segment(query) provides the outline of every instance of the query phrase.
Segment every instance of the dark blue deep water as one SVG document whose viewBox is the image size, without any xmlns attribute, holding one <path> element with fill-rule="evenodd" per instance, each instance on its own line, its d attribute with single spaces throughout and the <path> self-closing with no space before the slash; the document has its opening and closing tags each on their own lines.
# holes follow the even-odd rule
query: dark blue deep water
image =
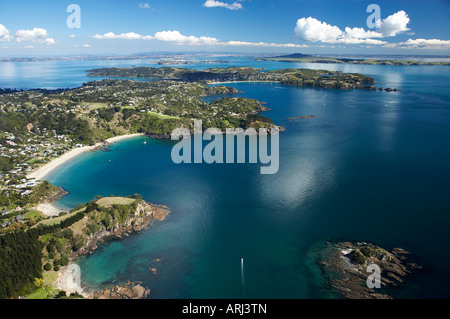
<svg viewBox="0 0 450 319">
<path fill-rule="evenodd" d="M 330 296 L 321 287 L 317 269 L 311 257 L 313 247 L 326 240 L 370 241 L 385 248 L 401 247 L 415 253 L 430 270 L 415 277 L 404 287 L 393 292 L 394 298 L 449 298 L 450 240 L 450 68 L 434 66 L 376 66 L 265 63 L 240 58 L 235 64 L 272 68 L 309 67 L 358 72 L 375 76 L 378 86 L 400 88 L 400 92 L 377 92 L 289 87 L 273 83 L 245 83 L 227 84 L 245 92 L 238 95 L 258 99 L 271 109 L 263 114 L 287 129 L 280 136 L 280 168 L 275 175 L 260 175 L 260 164 L 173 164 L 170 155 L 174 142 L 138 137 L 112 145 L 109 152 L 95 152 L 85 153 L 49 176 L 50 182 L 63 187 L 71 193 L 57 204 L 69 208 L 98 196 L 139 194 L 150 202 L 168 205 L 172 212 L 166 219 L 137 234 L 103 245 L 93 255 L 79 259 L 84 284 L 93 287 L 128 280 L 140 280 L 152 289 L 151 298 L 242 298 L 240 260 L 245 259 L 245 298 L 321 298 Z M 82 71 L 94 66 L 81 62 L 59 62 L 60 75 L 50 73 L 49 78 L 59 82 L 47 87 L 76 86 L 87 80 Z M 37 87 L 32 80 L 26 77 L 24 87 Z M 292 117 L 316 115 L 310 119 L 287 120 Z M 151 266 L 159 269 L 156 275 L 150 271 Z M 61 73 L 72 80 L 64 82 Z M 69 75 L 73 66 L 75 75 Z M 130 65 L 138 62 L 126 61 Z"/>
</svg>

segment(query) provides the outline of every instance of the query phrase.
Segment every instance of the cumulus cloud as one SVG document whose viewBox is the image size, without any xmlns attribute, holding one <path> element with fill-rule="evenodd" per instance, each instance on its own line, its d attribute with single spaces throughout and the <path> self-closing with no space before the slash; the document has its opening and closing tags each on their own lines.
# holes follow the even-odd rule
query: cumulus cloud
<svg viewBox="0 0 450 319">
<path fill-rule="evenodd" d="M 236 41 L 229 41 L 227 42 L 222 42 L 218 43 L 221 45 L 232 46 L 243 46 L 264 47 L 294 47 L 298 48 L 305 47 L 309 47 L 308 45 L 304 44 L 301 45 L 297 44 L 287 43 L 289 44 L 268 43 L 264 42 L 256 42 Z"/>
<path fill-rule="evenodd" d="M 365 44 L 378 45 L 385 44 L 388 42 L 374 39 L 372 38 L 381 38 L 394 36 L 400 33 L 408 30 L 407 25 L 410 20 L 406 12 L 402 10 L 390 16 L 383 20 L 379 20 L 378 22 L 376 31 L 367 31 L 363 28 L 353 27 L 355 28 L 345 27 L 343 32 L 339 27 L 328 24 L 311 17 L 299 19 L 294 30 L 296 36 L 305 41 L 312 42 L 337 43 L 352 44 Z"/>
<path fill-rule="evenodd" d="M 302 18 L 298 20 L 295 30 L 296 35 L 303 40 L 313 42 L 321 41 L 322 42 L 334 42 L 341 37 L 343 33 L 337 26 L 333 26 L 326 23 L 327 22 L 322 22 L 314 18 L 311 17 L 307 18 Z"/>
<path fill-rule="evenodd" d="M 0 41 L 10 41 L 11 39 L 10 33 L 9 31 L 4 25 L 0 24 Z"/>
<path fill-rule="evenodd" d="M 130 32 L 126 33 L 116 34 L 112 32 L 108 32 L 104 34 L 103 35 L 99 34 L 94 35 L 93 38 L 98 39 L 122 39 L 135 40 L 142 39 L 147 40 L 153 38 L 150 36 L 143 36 L 134 32 Z"/>
<path fill-rule="evenodd" d="M 54 39 L 48 37 L 48 34 L 46 30 L 41 28 L 34 28 L 31 30 L 18 30 L 15 34 L 16 41 L 19 43 L 26 42 L 30 41 L 34 43 L 47 44 L 54 44 L 56 43 Z"/>
<path fill-rule="evenodd" d="M 213 45 L 219 43 L 218 39 L 211 37 L 205 37 L 187 36 L 183 35 L 178 31 L 163 31 L 155 33 L 154 39 L 161 41 L 168 42 L 175 42 L 180 44 L 203 45 Z"/>
<path fill-rule="evenodd" d="M 305 44 L 300 45 L 291 43 L 285 44 L 260 42 L 232 41 L 224 42 L 213 37 L 199 36 L 186 36 L 176 30 L 172 30 L 170 31 L 163 31 L 157 32 L 153 35 L 141 35 L 133 32 L 118 34 L 111 32 L 106 33 L 102 35 L 98 34 L 94 35 L 93 38 L 98 39 L 123 39 L 155 40 L 165 42 L 169 42 L 177 44 L 192 45 L 205 45 L 209 46 L 213 45 L 230 46 L 243 46 L 266 47 L 309 47 Z"/>
<path fill-rule="evenodd" d="M 367 31 L 362 28 L 358 28 L 356 27 L 352 28 L 346 27 L 345 29 L 344 36 L 348 38 L 362 39 L 363 38 L 372 38 L 381 37 L 381 35 L 379 32 L 371 31 Z"/>
<path fill-rule="evenodd" d="M 110 32 L 103 34 L 104 35 L 98 34 L 94 35 L 93 38 L 98 39 L 117 39 L 140 40 L 156 40 L 166 42 L 173 42 L 181 44 L 202 45 L 206 44 L 207 45 L 214 44 L 219 41 L 215 38 L 207 37 L 185 36 L 178 31 L 174 30 L 172 31 L 167 31 L 155 32 L 154 36 L 148 35 L 142 35 L 132 32 L 117 34 Z"/>
<path fill-rule="evenodd" d="M 222 7 L 231 10 L 236 10 L 243 9 L 243 8 L 242 4 L 237 1 L 236 1 L 232 3 L 231 4 L 219 1 L 213 0 L 208 0 L 202 5 L 205 7 Z"/>
<path fill-rule="evenodd" d="M 81 45 L 75 45 L 75 47 L 79 47 L 88 48 L 91 46 L 88 44 L 83 44 Z"/>
<path fill-rule="evenodd" d="M 442 50 L 446 50 L 450 49 L 450 40 L 430 39 L 423 39 L 409 39 L 405 42 L 393 43 L 386 44 L 385 47 L 391 48 L 414 49 L 423 49 Z"/>
<path fill-rule="evenodd" d="M 395 36 L 399 33 L 406 31 L 408 31 L 407 24 L 411 21 L 405 11 L 402 10 L 390 16 L 378 23 L 377 28 L 378 26 L 383 36 L 384 37 L 388 37 Z"/>
</svg>

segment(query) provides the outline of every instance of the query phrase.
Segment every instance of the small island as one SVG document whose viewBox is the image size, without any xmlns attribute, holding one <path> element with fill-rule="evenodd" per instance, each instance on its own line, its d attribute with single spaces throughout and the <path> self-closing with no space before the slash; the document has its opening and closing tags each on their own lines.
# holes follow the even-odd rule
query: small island
<svg viewBox="0 0 450 319">
<path fill-rule="evenodd" d="M 400 289 L 414 274 L 425 269 L 418 262 L 416 256 L 406 250 L 399 248 L 393 248 L 390 252 L 372 243 L 356 242 L 337 242 L 333 243 L 327 242 L 316 253 L 315 262 L 320 267 L 322 274 L 325 279 L 324 287 L 339 298 L 356 299 L 393 299 L 389 292 L 393 289 Z M 373 264 L 377 265 L 381 269 L 380 284 L 380 288 L 369 288 L 367 284 L 368 277 L 373 273 L 367 271 L 368 267 Z"/>
</svg>

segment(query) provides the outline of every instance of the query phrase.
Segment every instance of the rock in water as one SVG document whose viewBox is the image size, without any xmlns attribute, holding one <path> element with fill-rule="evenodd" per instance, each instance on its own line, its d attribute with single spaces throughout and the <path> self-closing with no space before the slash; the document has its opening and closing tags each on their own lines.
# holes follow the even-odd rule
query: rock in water
<svg viewBox="0 0 450 319">
<path fill-rule="evenodd" d="M 326 286 L 342 297 L 352 299 L 392 299 L 389 293 L 389 288 L 395 287 L 400 288 L 410 277 L 418 271 L 425 268 L 418 264 L 414 255 L 406 250 L 399 248 L 395 248 L 390 252 L 380 247 L 370 243 L 364 243 L 338 242 L 336 243 L 329 243 L 318 253 L 316 262 L 320 267 L 326 282 Z M 379 266 L 379 287 L 369 287 L 368 281 L 375 284 L 376 280 L 374 269 Z"/>
<path fill-rule="evenodd" d="M 114 286 L 110 288 L 103 290 L 104 291 L 94 293 L 94 298 L 103 299 L 143 299 L 147 297 L 150 293 L 150 289 L 143 287 L 140 282 L 127 282 L 126 284 Z"/>
</svg>

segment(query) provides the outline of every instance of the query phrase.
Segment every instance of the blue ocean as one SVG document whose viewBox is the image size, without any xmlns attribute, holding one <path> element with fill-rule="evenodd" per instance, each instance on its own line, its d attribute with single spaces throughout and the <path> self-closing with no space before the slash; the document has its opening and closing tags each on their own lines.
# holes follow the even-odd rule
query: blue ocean
<svg viewBox="0 0 450 319">
<path fill-rule="evenodd" d="M 327 241 L 358 241 L 371 242 L 387 249 L 400 247 L 415 253 L 427 269 L 391 293 L 396 298 L 450 298 L 450 273 L 450 231 L 450 68 L 445 66 L 388 66 L 337 64 L 301 64 L 257 61 L 243 57 L 220 58 L 230 60 L 229 64 L 192 64 L 193 68 L 240 66 L 263 67 L 267 69 L 292 68 L 312 68 L 357 72 L 376 77 L 377 87 L 399 88 L 398 92 L 325 89 L 284 86 L 276 83 L 228 83 L 242 92 L 237 95 L 265 101 L 269 111 L 262 113 L 286 130 L 280 133 L 279 171 L 272 175 L 260 175 L 260 164 L 174 164 L 170 158 L 174 141 L 137 137 L 111 145 L 108 152 L 100 151 L 85 153 L 52 173 L 48 178 L 51 183 L 64 187 L 70 193 L 56 204 L 70 209 L 97 196 L 141 194 L 146 201 L 169 206 L 171 212 L 164 221 L 155 223 L 144 231 L 100 246 L 91 256 L 79 258 L 83 284 L 93 288 L 129 280 L 141 281 L 152 290 L 149 298 L 243 298 L 243 287 L 247 298 L 333 298 L 319 279 L 320 274 L 313 258 L 315 246 Z M 61 61 L 0 63 L 0 86 L 22 89 L 76 87 L 89 80 L 85 71 L 92 68 L 110 66 L 151 66 L 146 59 L 125 61 Z M 245 287 L 242 286 L 241 258 L 245 261 Z M 309 115 L 316 117 L 304 119 L 290 119 Z"/>
</svg>

